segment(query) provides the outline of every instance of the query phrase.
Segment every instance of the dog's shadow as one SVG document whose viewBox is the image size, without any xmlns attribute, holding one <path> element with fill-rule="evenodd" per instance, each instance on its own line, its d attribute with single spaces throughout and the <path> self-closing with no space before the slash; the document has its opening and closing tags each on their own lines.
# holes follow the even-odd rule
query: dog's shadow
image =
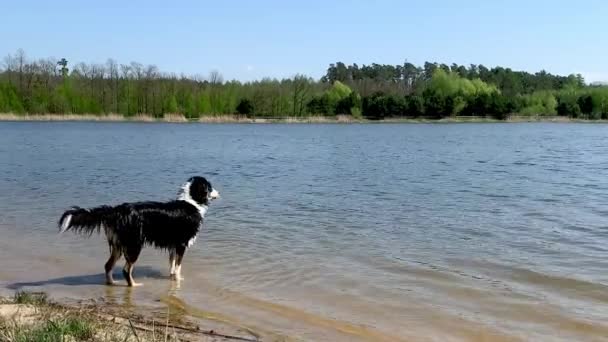
<svg viewBox="0 0 608 342">
<path fill-rule="evenodd" d="M 18 282 L 7 285 L 7 288 L 13 290 L 18 290 L 25 287 L 43 287 L 51 285 L 79 286 L 96 285 L 101 285 L 105 284 L 105 273 L 100 273 L 98 274 L 94 274 L 70 276 L 61 277 L 38 281 L 26 282 Z M 142 266 L 135 269 L 134 276 L 137 278 L 167 279 L 169 277 L 160 271 L 150 266 Z M 119 282 L 124 279 L 121 270 L 115 271 L 113 273 L 114 280 Z M 121 286 L 120 283 L 116 286 Z"/>
</svg>

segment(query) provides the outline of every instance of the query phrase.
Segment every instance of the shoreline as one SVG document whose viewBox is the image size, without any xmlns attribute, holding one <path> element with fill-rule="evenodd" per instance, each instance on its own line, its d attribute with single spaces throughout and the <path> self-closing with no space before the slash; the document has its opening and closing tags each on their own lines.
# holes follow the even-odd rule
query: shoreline
<svg viewBox="0 0 608 342">
<path fill-rule="evenodd" d="M 142 307 L 125 307 L 100 300 L 92 300 L 58 301 L 49 299 L 45 292 L 18 292 L 12 297 L 0 297 L 0 340 L 23 340 L 19 338 L 50 340 L 62 340 L 66 338 L 71 341 L 91 340 L 106 342 L 125 341 L 195 341 L 201 340 L 215 342 L 237 341 L 256 342 L 262 336 L 254 332 L 224 324 L 211 320 L 192 319 L 175 307 L 170 311 L 171 304 L 164 308 Z"/>
<path fill-rule="evenodd" d="M 192 123 L 223 124 L 232 123 L 255 124 L 274 124 L 278 123 L 293 124 L 372 124 L 395 123 L 409 124 L 452 123 L 599 123 L 606 124 L 608 120 L 595 120 L 581 119 L 558 116 L 513 116 L 505 120 L 500 120 L 484 117 L 449 117 L 440 119 L 418 118 L 394 118 L 378 120 L 360 119 L 345 115 L 339 115 L 334 117 L 320 116 L 298 117 L 263 118 L 248 118 L 236 115 L 204 116 L 194 119 L 190 119 L 178 114 L 169 114 L 159 118 L 148 115 L 125 116 L 116 114 L 105 114 L 101 115 L 87 114 L 22 114 L 0 113 L 0 122 L 121 122 L 156 123 Z"/>
</svg>

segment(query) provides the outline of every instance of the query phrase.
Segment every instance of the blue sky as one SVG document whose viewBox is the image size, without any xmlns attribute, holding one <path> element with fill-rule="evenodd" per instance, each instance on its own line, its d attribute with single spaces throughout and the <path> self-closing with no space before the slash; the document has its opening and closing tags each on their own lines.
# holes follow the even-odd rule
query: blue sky
<svg viewBox="0 0 608 342">
<path fill-rule="evenodd" d="M 157 65 L 163 71 L 206 75 L 213 69 L 220 71 L 226 79 L 252 80 L 265 76 L 286 77 L 301 73 L 317 78 L 324 73 L 329 63 L 337 61 L 362 64 L 381 63 L 400 64 L 407 60 L 415 64 L 421 64 L 428 60 L 446 63 L 500 65 L 519 70 L 537 71 L 543 69 L 559 74 L 582 73 L 588 81 L 608 80 L 608 0 L 568 0 L 458 1 L 436 0 L 419 1 L 393 0 L 326 0 L 290 1 L 286 0 L 146 1 L 83 1 L 79 0 L 45 1 L 3 1 L 2 7 L 0 57 L 23 47 L 29 57 L 64 57 L 71 62 L 104 62 L 109 56 L 121 63 L 138 62 Z"/>
</svg>

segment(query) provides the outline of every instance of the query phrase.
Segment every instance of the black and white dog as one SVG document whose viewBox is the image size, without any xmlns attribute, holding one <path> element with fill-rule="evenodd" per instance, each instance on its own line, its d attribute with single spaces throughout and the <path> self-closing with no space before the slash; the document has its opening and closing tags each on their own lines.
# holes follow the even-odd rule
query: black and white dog
<svg viewBox="0 0 608 342">
<path fill-rule="evenodd" d="M 210 201 L 219 197 L 219 193 L 213 188 L 210 182 L 203 177 L 196 176 L 189 179 L 182 187 L 177 200 L 166 202 L 145 202 L 125 203 L 115 206 L 101 206 L 89 209 L 75 207 L 64 212 L 59 221 L 60 233 L 69 230 L 90 235 L 94 232 L 103 229 L 107 238 L 110 249 L 110 256 L 105 265 L 106 284 L 110 285 L 114 284 L 112 273 L 113 267 L 123 254 L 127 262 L 123 269 L 123 274 L 129 286 L 137 286 L 142 284 L 135 283 L 132 276 L 133 267 L 143 247 L 147 245 L 169 251 L 171 268 L 170 272 L 172 279 L 181 280 L 181 264 L 185 252 L 195 241 Z"/>
</svg>

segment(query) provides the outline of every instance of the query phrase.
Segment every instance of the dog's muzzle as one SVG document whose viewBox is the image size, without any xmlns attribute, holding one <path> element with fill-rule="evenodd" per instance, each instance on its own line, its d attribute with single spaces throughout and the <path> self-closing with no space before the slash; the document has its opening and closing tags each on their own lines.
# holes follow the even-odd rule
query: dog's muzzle
<svg viewBox="0 0 608 342">
<path fill-rule="evenodd" d="M 212 199 L 216 199 L 220 197 L 218 196 L 220 196 L 218 191 L 216 190 L 214 188 L 210 194 L 210 198 Z"/>
</svg>

